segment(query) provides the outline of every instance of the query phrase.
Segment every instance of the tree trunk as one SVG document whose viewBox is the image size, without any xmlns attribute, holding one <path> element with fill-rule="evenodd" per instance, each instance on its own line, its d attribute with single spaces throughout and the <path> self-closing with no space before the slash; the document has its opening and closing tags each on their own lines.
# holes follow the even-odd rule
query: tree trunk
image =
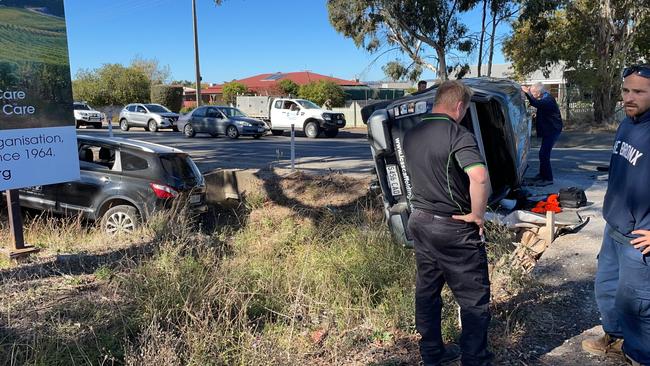
<svg viewBox="0 0 650 366">
<path fill-rule="evenodd" d="M 437 70 L 438 78 L 441 80 L 448 80 L 446 58 L 445 50 L 441 48 L 437 49 L 436 48 L 436 52 L 438 57 L 438 65 Z"/>
<path fill-rule="evenodd" d="M 485 20 L 486 22 L 486 18 L 487 12 L 486 14 L 487 4 L 488 0 L 483 0 L 482 19 L 482 25 L 479 44 L 478 64 L 477 69 L 477 76 L 479 77 L 481 76 L 483 57 L 483 49 L 486 29 Z"/>
<path fill-rule="evenodd" d="M 491 16 L 492 14 L 492 31 L 490 37 L 489 53 L 488 64 L 487 76 L 491 78 L 492 66 L 494 51 L 494 44 L 496 35 L 497 19 L 497 12 L 493 10 Z"/>
</svg>

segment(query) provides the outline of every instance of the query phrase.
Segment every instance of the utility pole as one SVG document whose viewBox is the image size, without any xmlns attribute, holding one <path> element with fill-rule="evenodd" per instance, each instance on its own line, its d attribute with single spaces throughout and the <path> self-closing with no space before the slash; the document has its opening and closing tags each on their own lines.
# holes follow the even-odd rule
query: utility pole
<svg viewBox="0 0 650 366">
<path fill-rule="evenodd" d="M 201 106 L 201 79 L 199 59 L 198 31 L 197 24 L 196 4 L 196 0 L 192 0 L 193 14 L 194 41 L 195 57 L 196 79 L 196 93 L 195 91 L 197 107 Z"/>
</svg>

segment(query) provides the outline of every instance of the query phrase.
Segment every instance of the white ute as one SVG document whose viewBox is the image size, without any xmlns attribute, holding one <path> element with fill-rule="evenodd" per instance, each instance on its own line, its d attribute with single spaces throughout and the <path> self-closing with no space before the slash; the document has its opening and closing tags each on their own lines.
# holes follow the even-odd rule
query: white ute
<svg viewBox="0 0 650 366">
<path fill-rule="evenodd" d="M 76 121 L 76 127 L 78 128 L 82 125 L 90 125 L 98 129 L 102 128 L 102 122 L 104 118 L 104 114 L 94 109 L 84 102 L 74 102 L 73 105 L 75 121 Z"/>
<path fill-rule="evenodd" d="M 281 98 L 277 98 L 266 96 L 237 96 L 237 108 L 251 117 L 261 119 L 269 123 L 273 135 L 281 135 L 286 131 L 290 131 L 293 124 L 296 131 L 304 131 L 305 135 L 310 138 L 316 138 L 322 133 L 327 137 L 335 137 L 338 133 L 339 129 L 345 127 L 346 122 L 343 114 L 323 109 L 311 101 L 303 99 Z"/>
</svg>

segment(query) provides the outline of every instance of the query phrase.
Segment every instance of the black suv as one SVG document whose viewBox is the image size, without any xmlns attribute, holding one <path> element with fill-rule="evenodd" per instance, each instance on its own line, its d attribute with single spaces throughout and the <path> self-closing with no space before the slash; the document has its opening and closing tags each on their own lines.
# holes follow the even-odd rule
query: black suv
<svg viewBox="0 0 650 366">
<path fill-rule="evenodd" d="M 127 233 L 132 232 L 142 220 L 146 220 L 155 211 L 170 207 L 173 200 L 182 197 L 189 200 L 189 209 L 193 214 L 207 211 L 206 196 L 206 186 L 202 175 L 188 154 L 178 149 L 142 141 L 120 138 L 107 138 L 78 135 L 78 146 L 81 180 L 56 184 L 31 187 L 20 190 L 21 206 L 68 215 L 80 215 L 87 220 L 101 220 L 101 227 L 107 234 Z"/>
<path fill-rule="evenodd" d="M 480 150 L 487 164 L 493 192 L 490 198 L 490 205 L 498 203 L 520 185 L 527 167 L 527 157 L 530 145 L 531 121 L 518 83 L 503 79 L 476 78 L 461 80 L 474 91 L 469 110 L 461 123 L 475 135 Z M 412 245 L 412 241 L 406 230 L 408 220 L 410 213 L 411 184 L 406 167 L 402 144 L 403 137 L 408 130 L 419 123 L 422 115 L 431 111 L 437 85 L 426 90 L 391 102 L 382 102 L 364 107 L 362 114 L 368 126 L 368 135 L 378 180 L 382 193 L 386 218 L 392 233 L 399 242 L 408 246 Z"/>
</svg>

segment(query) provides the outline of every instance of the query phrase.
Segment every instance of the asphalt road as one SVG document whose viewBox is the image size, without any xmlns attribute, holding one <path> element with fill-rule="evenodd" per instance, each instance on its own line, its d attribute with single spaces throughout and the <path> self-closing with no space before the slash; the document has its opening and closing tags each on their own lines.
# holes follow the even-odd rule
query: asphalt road
<svg viewBox="0 0 650 366">
<path fill-rule="evenodd" d="M 251 137 L 243 137 L 233 140 L 223 136 L 214 138 L 206 134 L 199 134 L 193 138 L 186 138 L 179 132 L 164 130 L 154 133 L 145 131 L 141 128 L 133 128 L 126 133 L 114 127 L 113 132 L 115 136 L 148 141 L 181 149 L 189 153 L 202 171 L 207 172 L 218 168 L 247 169 L 262 169 L 272 167 L 287 169 L 291 168 L 291 140 L 287 133 L 283 136 L 266 135 L 257 141 Z M 362 174 L 372 171 L 371 155 L 365 131 L 361 128 L 352 130 L 342 130 L 336 138 L 326 138 L 308 139 L 301 133 L 296 133 L 295 146 L 296 168 L 303 171 L 320 173 L 331 171 L 340 171 L 344 173 Z M 78 134 L 109 136 L 105 125 L 100 131 L 90 128 L 81 128 L 77 130 Z"/>
</svg>

